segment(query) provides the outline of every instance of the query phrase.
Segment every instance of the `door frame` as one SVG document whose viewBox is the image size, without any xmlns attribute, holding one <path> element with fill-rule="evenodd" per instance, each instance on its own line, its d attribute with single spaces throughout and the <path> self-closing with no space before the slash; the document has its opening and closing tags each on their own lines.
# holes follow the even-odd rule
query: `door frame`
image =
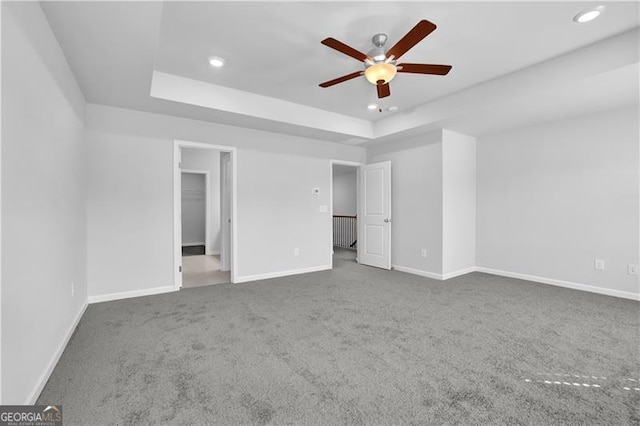
<svg viewBox="0 0 640 426">
<path fill-rule="evenodd" d="M 333 269 L 333 215 L 334 211 L 333 200 L 333 165 L 341 165 L 352 166 L 356 168 L 356 214 L 359 219 L 361 215 L 360 196 L 360 167 L 366 163 L 350 161 L 331 159 L 329 161 L 330 180 L 329 185 L 329 206 L 330 222 L 329 226 L 330 231 L 329 256 L 329 263 Z M 359 243 L 356 247 L 356 262 L 359 262 Z M 360 232 L 360 225 L 358 220 L 358 227 L 357 225 L 358 235 Z"/>
<path fill-rule="evenodd" d="M 230 250 L 225 250 L 225 247 L 230 246 L 230 224 L 231 220 L 230 211 L 230 204 L 227 200 L 227 195 L 230 202 L 231 201 L 231 196 L 228 181 L 232 166 L 231 165 L 231 154 L 223 156 L 221 152 L 220 165 L 220 212 L 221 246 L 220 255 L 221 271 L 230 271 L 230 259 L 231 255 Z M 229 213 L 229 217 L 225 216 Z"/>
<path fill-rule="evenodd" d="M 236 147 L 197 142 L 175 139 L 173 146 L 173 198 L 174 236 L 173 241 L 174 263 L 174 288 L 178 291 L 181 287 L 182 280 L 181 269 L 182 263 L 181 218 L 181 193 L 178 189 L 180 186 L 181 173 L 180 164 L 180 152 L 181 148 L 203 149 L 215 150 L 230 153 L 231 171 L 231 223 L 230 254 L 231 258 L 230 267 L 230 278 L 232 283 L 235 283 L 237 273 L 238 257 L 237 230 L 237 149 Z"/>
<path fill-rule="evenodd" d="M 195 174 L 204 175 L 205 179 L 205 239 L 204 243 L 205 247 L 205 254 L 210 254 L 211 221 L 210 212 L 211 214 L 210 203 L 210 173 L 208 170 L 186 169 L 180 169 L 180 173 Z M 181 212 L 182 214 L 182 207 Z"/>
</svg>

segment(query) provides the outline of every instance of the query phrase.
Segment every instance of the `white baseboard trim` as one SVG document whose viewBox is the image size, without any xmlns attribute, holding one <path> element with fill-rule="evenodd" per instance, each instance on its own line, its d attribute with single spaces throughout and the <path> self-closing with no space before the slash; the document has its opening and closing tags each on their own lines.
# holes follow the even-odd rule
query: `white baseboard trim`
<svg viewBox="0 0 640 426">
<path fill-rule="evenodd" d="M 137 290 L 93 296 L 89 296 L 88 301 L 89 304 L 97 303 L 115 300 L 126 299 L 136 297 L 159 294 L 173 292 L 178 290 L 172 285 L 170 286 L 166 286 L 147 289 Z"/>
<path fill-rule="evenodd" d="M 435 273 L 416 269 L 398 265 L 392 265 L 392 269 L 402 272 L 434 279 L 439 280 L 443 280 L 443 275 Z"/>
<path fill-rule="evenodd" d="M 35 386 L 27 398 L 23 405 L 34 405 L 36 402 L 48 380 L 64 351 L 80 320 L 84 314 L 88 305 L 88 301 L 85 301 L 83 305 L 73 321 L 70 327 L 54 353 L 46 368 L 40 376 Z"/>
<path fill-rule="evenodd" d="M 205 242 L 195 242 L 191 243 L 182 243 L 182 247 L 202 246 L 205 246 Z"/>
<path fill-rule="evenodd" d="M 556 286 L 595 293 L 622 298 L 640 301 L 640 294 L 617 290 L 610 289 L 572 282 L 536 276 L 506 271 L 483 267 L 475 267 L 476 271 L 495 275 L 537 282 Z"/>
<path fill-rule="evenodd" d="M 220 255 L 220 251 L 218 250 L 211 250 L 206 252 L 206 255 Z"/>
<path fill-rule="evenodd" d="M 474 272 L 478 269 L 474 266 L 470 267 L 451 272 L 446 273 L 442 275 L 442 279 L 444 280 L 448 280 L 448 279 L 460 276 L 473 272 Z"/>
<path fill-rule="evenodd" d="M 251 275 L 247 276 L 239 276 L 235 277 L 234 283 L 240 283 L 261 280 L 281 277 L 308 273 L 315 272 L 332 269 L 332 265 L 330 263 L 329 265 L 325 265 L 313 267 L 282 271 L 260 274 Z"/>
</svg>

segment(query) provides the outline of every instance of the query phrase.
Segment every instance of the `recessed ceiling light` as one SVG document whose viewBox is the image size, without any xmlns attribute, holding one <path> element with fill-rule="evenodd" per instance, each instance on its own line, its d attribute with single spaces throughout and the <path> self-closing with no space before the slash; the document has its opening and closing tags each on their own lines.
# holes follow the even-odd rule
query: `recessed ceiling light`
<svg viewBox="0 0 640 426">
<path fill-rule="evenodd" d="M 584 10 L 579 13 L 573 18 L 574 22 L 579 23 L 585 23 L 591 21 L 595 19 L 602 14 L 605 10 L 604 6 L 600 5 L 600 6 L 590 8 Z"/>
<path fill-rule="evenodd" d="M 370 110 L 374 110 L 378 109 L 378 105 L 374 103 L 369 103 L 371 104 L 368 104 L 367 108 Z"/>
<path fill-rule="evenodd" d="M 223 66 L 225 62 L 224 59 L 223 59 L 219 57 L 211 57 L 209 60 L 210 65 L 218 68 Z"/>
<path fill-rule="evenodd" d="M 392 106 L 387 109 L 392 112 L 394 111 L 397 111 L 398 109 L 398 107 L 396 106 Z"/>
</svg>

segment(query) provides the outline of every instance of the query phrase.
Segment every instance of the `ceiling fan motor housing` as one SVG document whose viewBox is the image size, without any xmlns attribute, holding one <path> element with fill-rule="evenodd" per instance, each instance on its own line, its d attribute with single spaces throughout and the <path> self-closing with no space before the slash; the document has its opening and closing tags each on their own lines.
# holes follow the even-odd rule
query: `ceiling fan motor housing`
<svg viewBox="0 0 640 426">
<path fill-rule="evenodd" d="M 367 53 L 370 58 L 372 58 L 374 63 L 378 63 L 386 61 L 386 56 L 384 46 L 387 40 L 387 35 L 382 33 L 378 33 L 372 37 L 372 41 L 375 47 L 375 48 L 371 50 Z"/>
<path fill-rule="evenodd" d="M 385 61 L 386 60 L 386 56 L 385 52 L 383 48 L 375 48 L 367 52 L 368 56 L 373 59 L 373 63 L 380 63 Z"/>
</svg>

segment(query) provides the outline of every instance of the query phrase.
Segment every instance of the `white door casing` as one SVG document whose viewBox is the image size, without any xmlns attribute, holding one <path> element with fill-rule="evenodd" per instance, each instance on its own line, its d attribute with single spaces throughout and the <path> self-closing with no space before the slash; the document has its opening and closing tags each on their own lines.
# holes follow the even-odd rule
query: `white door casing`
<svg viewBox="0 0 640 426">
<path fill-rule="evenodd" d="M 177 226 L 174 226 L 174 250 L 178 253 L 175 257 L 177 264 L 174 273 L 174 285 L 176 289 L 180 289 L 182 286 L 182 208 L 182 189 L 181 180 L 182 176 L 181 171 L 181 150 L 177 143 L 174 147 L 174 207 L 177 218 Z"/>
<path fill-rule="evenodd" d="M 360 195 L 361 199 L 360 206 L 361 212 L 359 237 L 359 263 L 389 270 L 391 266 L 391 161 L 377 163 L 360 166 Z"/>
<path fill-rule="evenodd" d="M 222 153 L 221 162 L 221 232 L 221 250 L 220 254 L 221 268 L 222 271 L 228 271 L 230 268 L 230 241 L 231 237 L 230 233 L 231 227 L 231 190 L 230 186 L 231 180 L 231 173 L 230 154 L 226 153 Z"/>
</svg>

